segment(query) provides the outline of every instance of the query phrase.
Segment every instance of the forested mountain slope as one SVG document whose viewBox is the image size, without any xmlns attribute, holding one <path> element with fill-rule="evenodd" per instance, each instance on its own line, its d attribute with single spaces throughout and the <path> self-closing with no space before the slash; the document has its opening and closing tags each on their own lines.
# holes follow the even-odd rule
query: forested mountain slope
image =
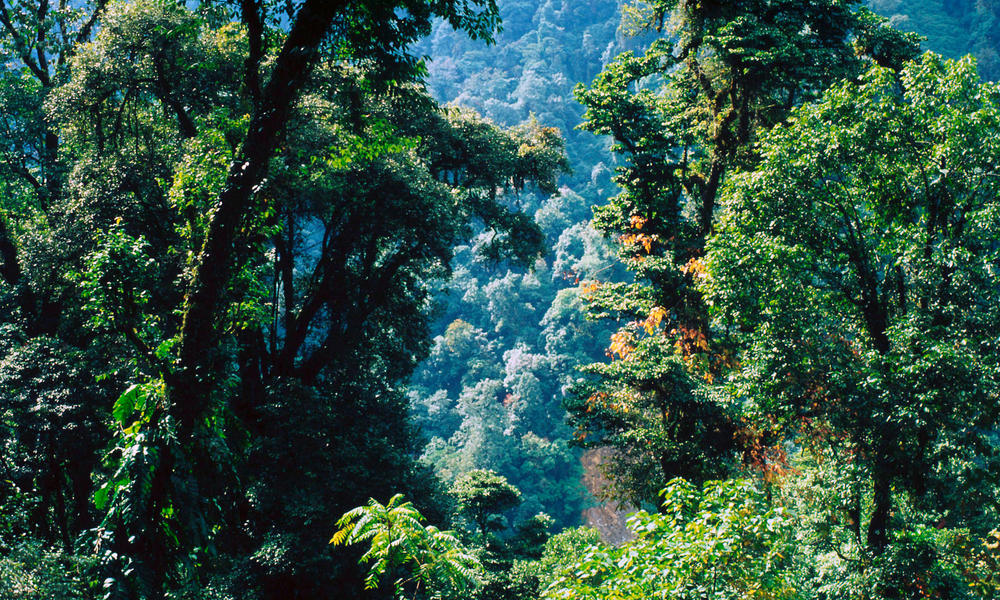
<svg viewBox="0 0 1000 600">
<path fill-rule="evenodd" d="M 926 37 L 925 47 L 949 57 L 955 58 L 970 53 L 977 58 L 980 73 L 984 78 L 992 80 L 1000 79 L 1000 5 L 994 0 L 871 0 L 870 5 L 875 11 L 888 17 L 893 25 L 903 30 L 914 31 Z"/>
<path fill-rule="evenodd" d="M 601 74 L 575 93 L 585 107 L 585 129 L 612 138 L 620 194 L 596 199 L 594 225 L 612 241 L 616 261 L 635 276 L 597 276 L 578 296 L 588 313 L 614 323 L 606 357 L 587 365 L 583 384 L 561 388 L 579 443 L 618 450 L 611 467 L 613 497 L 660 508 L 660 514 L 639 513 L 632 525 L 639 538 L 618 548 L 595 545 L 542 594 L 549 598 L 732 598 L 989 598 L 998 590 L 996 348 L 995 274 L 997 89 L 980 83 L 971 62 L 951 63 L 921 52 L 919 42 L 852 2 L 769 0 L 727 3 L 656 0 L 641 4 L 632 17 L 654 39 L 607 62 Z M 988 3 L 881 3 L 874 6 L 904 28 L 918 31 L 952 57 L 975 50 L 984 76 L 991 77 L 993 8 Z M 524 79 L 485 67 L 476 72 L 501 89 L 493 114 L 502 119 L 518 103 L 505 82 Z M 462 61 L 447 54 L 443 88 L 488 108 L 492 102 L 453 84 Z M 463 435 L 434 441 L 426 458 L 448 477 L 441 451 L 462 456 Z M 435 352 L 447 353 L 447 341 L 465 311 L 445 314 Z M 412 398 L 419 412 L 429 394 L 418 375 Z M 493 408 L 520 398 L 497 386 Z M 476 388 L 477 360 L 462 387 Z M 488 347 L 493 333 L 484 327 L 477 347 Z M 467 294 L 461 310 L 478 313 Z M 487 456 L 481 466 L 504 467 Z"/>
<path fill-rule="evenodd" d="M 561 525 L 577 524 L 586 502 L 578 453 L 570 449 L 561 401 L 580 364 L 602 359 L 611 328 L 606 324 L 585 320 L 580 306 L 580 281 L 623 276 L 607 243 L 588 224 L 592 207 L 615 193 L 608 141 L 577 129 L 584 108 L 571 97 L 575 84 L 590 80 L 624 44 L 618 30 L 620 3 L 612 0 L 584 3 L 553 0 L 545 2 L 504 2 L 499 5 L 504 27 L 494 48 L 471 44 L 446 25 L 440 25 L 419 48 L 430 55 L 428 87 L 439 100 L 473 108 L 498 123 L 515 124 L 533 118 L 564 133 L 573 172 L 562 177 L 558 195 L 521 194 L 520 203 L 544 231 L 548 251 L 528 270 L 507 270 L 475 259 L 474 246 L 457 247 L 453 277 L 444 295 L 435 346 L 410 383 L 410 397 L 416 419 L 430 439 L 424 457 L 447 481 L 472 468 L 491 468 L 504 475 L 524 493 L 525 500 L 516 513 L 522 519 L 544 510 Z"/>
</svg>

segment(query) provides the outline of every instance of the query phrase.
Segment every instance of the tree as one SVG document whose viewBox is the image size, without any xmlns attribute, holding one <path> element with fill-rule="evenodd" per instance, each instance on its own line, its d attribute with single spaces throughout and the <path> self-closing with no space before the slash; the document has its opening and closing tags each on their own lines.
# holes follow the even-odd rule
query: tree
<svg viewBox="0 0 1000 600">
<path fill-rule="evenodd" d="M 498 571 L 492 573 L 480 594 L 482 599 L 539 598 L 542 592 L 564 570 L 576 562 L 587 549 L 601 540 L 597 531 L 586 527 L 572 528 L 550 536 L 544 530 L 550 525 L 543 513 L 524 523 L 519 529 L 518 535 L 512 541 L 508 554 L 509 560 L 500 562 Z"/>
<path fill-rule="evenodd" d="M 484 537 L 490 532 L 503 529 L 506 525 L 502 514 L 518 505 L 521 500 L 520 491 L 509 484 L 505 478 L 489 470 L 474 469 L 458 477 L 450 490 L 450 494 L 455 498 L 459 512 L 468 517 L 478 528 L 480 535 Z"/>
<path fill-rule="evenodd" d="M 32 507 L 29 518 L 15 528 L 33 543 L 69 551 L 78 531 L 92 527 L 97 516 L 90 504 L 94 488 L 89 475 L 99 463 L 99 451 L 107 438 L 106 417 L 115 392 L 108 382 L 94 382 L 101 371 L 99 348 L 92 348 L 75 311 L 66 311 L 67 289 L 52 261 L 33 259 L 25 244 L 47 245 L 39 216 L 59 203 L 64 191 L 65 177 L 57 129 L 46 120 L 44 103 L 79 45 L 90 38 L 106 2 L 53 3 L 44 0 L 39 2 L 0 3 L 0 54 L 6 67 L 0 73 L 0 101 L 4 114 L 0 135 L 0 318 L 0 440 L 5 458 L 0 476 L 10 484 L 0 491 L 0 504 L 6 512 L 24 503 Z"/>
<path fill-rule="evenodd" d="M 369 60 L 389 69 L 379 75 L 385 78 L 411 75 L 415 61 L 405 50 L 408 43 L 427 31 L 432 15 L 445 17 L 457 28 L 488 39 L 497 23 L 496 5 L 487 3 L 482 13 L 466 4 L 433 5 L 420 2 L 409 2 L 359 6 L 312 0 L 307 0 L 297 9 L 264 88 L 253 88 L 259 80 L 261 36 L 257 23 L 263 18 L 256 3 L 245 16 L 250 34 L 247 83 L 254 105 L 249 124 L 216 201 L 217 206 L 206 228 L 203 246 L 199 249 L 184 301 L 183 320 L 177 343 L 178 367 L 167 377 L 172 415 L 185 438 L 206 409 L 218 371 L 216 327 L 221 302 L 240 250 L 248 242 L 240 236 L 241 226 L 263 208 L 255 203 L 261 198 L 256 193 L 265 176 L 274 151 L 291 117 L 292 108 L 320 57 L 322 43 L 333 32 L 335 49 L 359 62 Z"/>
<path fill-rule="evenodd" d="M 494 237 L 483 249 L 492 258 L 531 261 L 540 250 L 541 233 L 507 201 L 505 193 L 533 184 L 549 190 L 565 165 L 559 132 L 536 123 L 505 131 L 467 112 L 440 109 L 412 79 L 422 69 L 406 48 L 439 15 L 476 37 L 488 37 L 497 22 L 492 3 L 307 3 L 281 8 L 252 2 L 195 9 L 157 1 L 105 6 L 92 42 L 82 37 L 60 64 L 60 75 L 41 95 L 34 84 L 7 80 L 13 132 L 32 136 L 49 128 L 59 133 L 60 196 L 32 197 L 22 172 L 3 173 L 4 196 L 0 251 L 4 329 L 2 378 L 4 446 L 13 449 L 10 474 L 38 509 L 38 535 L 65 546 L 98 521 L 96 543 L 109 596 L 153 597 L 189 585 L 309 591 L 326 583 L 314 573 L 350 580 L 317 551 L 325 540 L 307 525 L 317 511 L 357 505 L 380 483 L 374 473 L 430 498 L 427 472 L 417 467 L 399 385 L 426 350 L 429 280 L 447 276 L 451 247 L 475 225 Z M 32 143 L 14 141 L 4 148 L 37 180 L 42 172 Z M 36 416 L 24 409 L 38 392 L 52 400 Z M 293 486 L 299 494 L 295 501 L 278 505 L 274 490 Z M 54 372 L 41 375 L 29 362 L 46 356 Z M 45 31 L 62 36 L 74 31 L 68 22 Z M 297 448 L 318 457 L 315 461 L 292 460 Z M 348 427 L 351 420 L 373 419 L 372 427 Z M 39 46 L 27 58 L 53 56 Z M 88 504 L 94 494 L 94 474 L 99 515 Z M 3 502 L 22 497 L 4 490 Z M 337 481 L 359 482 L 344 491 Z M 71 440 L 58 432 L 80 430 Z"/>
<path fill-rule="evenodd" d="M 617 450 L 607 466 L 613 476 L 603 494 L 609 498 L 626 501 L 639 507 L 655 498 L 664 476 L 680 473 L 698 483 L 723 477 L 734 468 L 735 414 L 694 390 L 697 386 L 682 359 L 676 356 L 676 348 L 663 336 L 642 339 L 632 348 L 626 336 L 633 332 L 626 330 L 614 335 L 612 350 L 622 353 L 609 364 L 591 364 L 585 370 L 601 377 L 600 383 L 585 382 L 577 385 L 572 396 L 565 402 L 577 427 L 574 440 L 578 445 L 597 447 L 610 445 Z M 614 387 L 607 385 L 608 380 L 616 383 Z"/>
<path fill-rule="evenodd" d="M 699 479 L 737 450 L 734 444 L 721 443 L 737 425 L 725 407 L 696 393 L 698 387 L 711 382 L 732 365 L 727 349 L 715 344 L 704 299 L 696 284 L 702 268 L 705 242 L 716 228 L 717 198 L 729 174 L 752 167 L 760 159 L 754 145 L 763 133 L 784 119 L 793 107 L 816 97 L 831 82 L 858 75 L 870 61 L 893 66 L 917 53 L 917 37 L 898 33 L 852 0 L 713 2 L 694 3 L 663 0 L 626 8 L 626 23 L 636 32 L 663 34 L 641 56 L 626 51 L 609 64 L 589 88 L 577 87 L 576 96 L 587 107 L 585 129 L 614 138 L 614 151 L 623 158 L 615 179 L 623 191 L 595 213 L 594 226 L 619 243 L 619 259 L 636 275 L 636 282 L 603 284 L 591 281 L 586 287 L 590 316 L 623 320 L 627 324 L 614 335 L 608 352 L 621 366 L 594 366 L 592 382 L 579 388 L 569 406 L 579 433 L 591 445 L 611 444 L 639 461 L 647 476 L 669 466 L 654 482 L 630 494 L 652 501 L 651 493 L 676 474 Z M 678 445 L 712 450 L 677 462 L 659 451 Z M 643 422 L 643 431 L 626 439 L 617 435 L 619 421 Z M 686 381 L 671 364 L 680 359 L 692 377 Z M 672 440 L 653 452 L 645 444 L 653 439 Z M 606 397 L 610 399 L 599 415 L 587 414 Z M 656 416 L 664 408 L 669 419 Z M 708 428 L 697 422 L 707 416 Z"/>
<path fill-rule="evenodd" d="M 719 331 L 728 331 L 741 354 L 728 391 L 757 425 L 798 441 L 806 451 L 836 462 L 850 478 L 843 486 L 845 517 L 831 517 L 850 532 L 853 568 L 883 570 L 875 592 L 880 598 L 911 593 L 915 577 L 926 586 L 931 567 L 892 574 L 902 557 L 894 551 L 925 524 L 967 530 L 984 539 L 996 514 L 998 403 L 997 310 L 996 241 L 1000 152 L 994 133 L 1000 125 L 1000 89 L 980 82 L 971 59 L 953 62 L 928 53 L 896 72 L 875 66 L 857 81 L 835 85 L 817 103 L 794 110 L 788 122 L 763 138 L 759 167 L 732 180 L 718 234 L 709 244 L 705 288 Z M 939 548 L 928 550 L 934 557 L 948 554 Z"/>
</svg>

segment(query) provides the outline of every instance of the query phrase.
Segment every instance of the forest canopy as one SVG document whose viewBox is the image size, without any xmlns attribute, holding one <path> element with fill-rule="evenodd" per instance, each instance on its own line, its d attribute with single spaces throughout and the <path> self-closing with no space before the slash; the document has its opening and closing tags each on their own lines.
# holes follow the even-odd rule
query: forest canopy
<svg viewBox="0 0 1000 600">
<path fill-rule="evenodd" d="M 228 2 L 0 0 L 0 593 L 0 598 L 118 599 L 421 598 L 528 599 L 552 598 L 993 599 L 1000 595 L 1000 253 L 1000 88 L 995 84 L 997 8 L 993 4 L 800 0 L 602 2 L 461 0 Z M 617 504 L 635 507 L 625 526 L 579 527 L 614 515 Z"/>
</svg>

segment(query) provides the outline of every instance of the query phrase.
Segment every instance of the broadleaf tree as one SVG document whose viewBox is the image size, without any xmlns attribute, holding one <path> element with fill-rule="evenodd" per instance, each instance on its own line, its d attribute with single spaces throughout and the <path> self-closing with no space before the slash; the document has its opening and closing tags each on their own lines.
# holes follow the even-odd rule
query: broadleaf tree
<svg viewBox="0 0 1000 600">
<path fill-rule="evenodd" d="M 963 588 L 958 547 L 925 535 L 930 526 L 986 541 L 996 522 L 998 478 L 997 327 L 997 232 L 1000 150 L 995 132 L 1000 130 L 1000 89 L 978 79 L 973 60 L 949 61 L 929 53 L 896 71 L 875 66 L 858 79 L 833 86 L 818 102 L 793 111 L 787 123 L 767 134 L 760 147 L 762 159 L 757 168 L 731 179 L 717 236 L 710 241 L 704 287 L 718 326 L 740 350 L 738 364 L 726 386 L 749 420 L 774 426 L 816 461 L 831 461 L 839 475 L 826 470 L 826 480 L 837 487 L 840 502 L 811 509 L 826 514 L 844 557 L 840 567 L 866 574 L 878 598 Z M 921 552 L 931 558 L 913 562 Z"/>
<path fill-rule="evenodd" d="M 584 282 L 589 312 L 595 318 L 614 318 L 625 323 L 612 338 L 608 351 L 612 364 L 591 366 L 592 379 L 579 387 L 568 403 L 579 441 L 586 445 L 611 445 L 619 451 L 612 472 L 621 474 L 616 496 L 653 502 L 657 490 L 671 477 L 682 476 L 700 480 L 722 474 L 739 451 L 753 461 L 751 448 L 771 441 L 742 426 L 729 408 L 697 391 L 733 366 L 731 350 L 717 343 L 697 281 L 704 268 L 704 244 L 716 228 L 718 196 L 730 174 L 753 167 L 760 159 L 755 145 L 765 131 L 784 120 L 791 109 L 818 96 L 831 82 L 860 74 L 871 61 L 895 67 L 916 54 L 919 37 L 898 32 L 853 0 L 714 2 L 683 2 L 663 0 L 625 7 L 625 23 L 633 32 L 656 37 L 641 56 L 627 51 L 611 62 L 589 87 L 578 86 L 576 95 L 586 108 L 584 128 L 613 138 L 613 149 L 623 160 L 614 178 L 623 191 L 595 212 L 594 226 L 619 243 L 619 259 L 635 274 L 635 283 Z"/>
<path fill-rule="evenodd" d="M 417 81 L 423 66 L 407 48 L 439 16 L 476 38 L 489 38 L 498 21 L 493 3 L 330 3 L 311 1 L 283 6 L 253 2 L 185 7 L 167 2 L 104 3 L 88 14 L 50 83 L 32 82 L 32 57 L 55 55 L 34 46 L 16 80 L 6 70 L 14 134 L 59 138 L 58 169 L 47 166 L 35 143 L 11 141 L 4 185 L 20 194 L 4 196 L 0 247 L 5 331 L 3 349 L 4 440 L 19 491 L 3 497 L 13 503 L 27 497 L 39 510 L 34 535 L 69 549 L 80 535 L 101 559 L 100 577 L 108 597 L 148 597 L 206 588 L 237 594 L 317 593 L 331 580 L 354 581 L 349 563 L 324 552 L 324 534 L 312 525 L 326 509 L 351 507 L 390 482 L 429 500 L 435 492 L 428 472 L 416 466 L 400 386 L 426 348 L 429 281 L 447 276 L 451 248 L 475 225 L 496 233 L 488 258 L 530 262 L 542 249 L 539 231 L 508 202 L 505 193 L 531 184 L 548 191 L 565 164 L 559 133 L 536 123 L 505 131 L 467 112 L 439 109 Z M 74 31 L 68 23 L 36 31 L 39 45 Z M 51 414 L 21 410 L 38 391 L 50 398 Z M 53 373 L 40 378 L 25 362 L 48 356 Z M 71 445 L 58 437 L 58 428 L 82 431 Z M 59 197 L 44 190 L 49 175 L 58 178 Z M 52 460 L 40 464 L 32 452 L 50 453 Z M 295 461 L 297 450 L 318 459 Z M 36 445 L 23 432 L 41 432 Z"/>
</svg>

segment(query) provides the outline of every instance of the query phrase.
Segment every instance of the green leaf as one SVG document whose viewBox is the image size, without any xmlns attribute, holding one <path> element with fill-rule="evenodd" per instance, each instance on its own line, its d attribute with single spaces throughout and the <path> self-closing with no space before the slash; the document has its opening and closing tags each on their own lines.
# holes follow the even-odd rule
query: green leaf
<svg viewBox="0 0 1000 600">
<path fill-rule="evenodd" d="M 137 402 L 144 397 L 144 391 L 141 386 L 137 384 L 133 384 L 122 393 L 116 401 L 112 410 L 112 415 L 116 422 L 121 425 L 125 425 L 125 420 L 136 410 Z"/>
<path fill-rule="evenodd" d="M 99 511 L 103 511 L 107 505 L 110 491 L 108 483 L 106 484 L 94 492 L 94 502 L 96 507 Z"/>
</svg>

